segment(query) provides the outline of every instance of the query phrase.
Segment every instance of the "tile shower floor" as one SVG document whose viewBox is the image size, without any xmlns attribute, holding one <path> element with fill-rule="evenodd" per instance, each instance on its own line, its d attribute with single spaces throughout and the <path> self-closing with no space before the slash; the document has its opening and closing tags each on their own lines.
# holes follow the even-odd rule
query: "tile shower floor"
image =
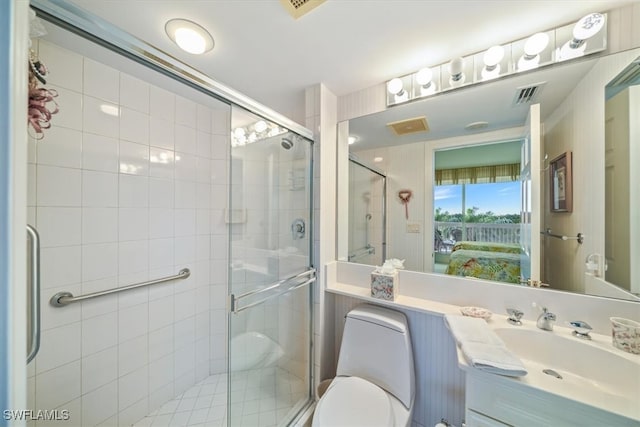
<svg viewBox="0 0 640 427">
<path fill-rule="evenodd" d="M 300 402 L 306 395 L 306 388 L 302 380 L 278 367 L 260 369 L 233 373 L 231 381 L 232 398 L 231 407 L 232 426 L 259 427 L 277 426 L 278 422 L 289 418 L 288 413 L 296 409 Z M 166 403 L 160 408 L 136 423 L 133 427 L 166 426 L 196 426 L 227 427 L 227 374 L 215 374 L 196 384 L 176 398 Z"/>
</svg>

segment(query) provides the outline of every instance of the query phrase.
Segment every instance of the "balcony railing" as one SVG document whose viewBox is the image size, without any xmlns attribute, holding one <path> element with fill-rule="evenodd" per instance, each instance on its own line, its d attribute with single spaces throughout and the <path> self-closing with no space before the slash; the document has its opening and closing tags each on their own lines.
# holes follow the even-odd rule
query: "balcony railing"
<svg viewBox="0 0 640 427">
<path fill-rule="evenodd" d="M 452 244 L 459 241 L 477 241 L 503 243 L 520 243 L 520 223 L 472 223 L 450 222 L 435 222 L 435 229 L 440 232 L 444 242 Z M 436 249 L 440 248 L 436 240 Z"/>
</svg>

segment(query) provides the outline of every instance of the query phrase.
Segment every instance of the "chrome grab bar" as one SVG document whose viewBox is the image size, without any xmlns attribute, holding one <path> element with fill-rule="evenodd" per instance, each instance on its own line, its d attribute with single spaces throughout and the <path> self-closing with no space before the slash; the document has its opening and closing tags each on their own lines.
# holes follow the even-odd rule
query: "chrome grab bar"
<svg viewBox="0 0 640 427">
<path fill-rule="evenodd" d="M 268 300 L 288 293 L 298 289 L 308 284 L 315 282 L 316 278 L 316 270 L 312 268 L 301 273 L 279 281 L 272 284 L 264 288 L 244 293 L 238 296 L 231 294 L 230 297 L 230 311 L 235 314 L 247 309 L 263 303 Z M 304 278 L 307 276 L 311 276 L 310 278 L 300 283 L 296 283 L 282 291 L 268 296 L 257 301 L 242 307 L 239 307 L 239 301 L 244 298 L 266 292 L 278 288 L 285 284 Z"/>
<path fill-rule="evenodd" d="M 34 227 L 27 225 L 27 234 L 31 241 L 31 267 L 29 277 L 31 288 L 30 333 L 31 334 L 27 358 L 27 364 L 33 360 L 39 351 L 40 345 L 40 255 L 40 241 L 38 233 Z"/>
<path fill-rule="evenodd" d="M 366 246 L 359 249 L 354 250 L 351 254 L 348 255 L 348 261 L 352 261 L 353 259 L 358 258 L 365 255 L 375 254 L 375 247 L 370 244 L 367 244 Z"/>
<path fill-rule="evenodd" d="M 584 236 L 582 233 L 578 233 L 577 236 L 568 236 L 556 234 L 552 233 L 552 232 L 551 228 L 547 228 L 545 231 L 541 231 L 540 234 L 552 237 L 557 238 L 564 241 L 569 240 L 577 240 L 580 245 L 584 242 Z"/>
<path fill-rule="evenodd" d="M 176 275 L 166 277 L 144 282 L 134 284 L 122 287 L 101 291 L 79 296 L 75 296 L 71 293 L 65 291 L 59 292 L 52 296 L 50 300 L 50 305 L 57 307 L 62 307 L 72 303 L 85 300 L 120 292 L 170 281 L 175 280 L 188 278 L 190 275 L 190 271 L 188 268 L 184 268 Z"/>
</svg>

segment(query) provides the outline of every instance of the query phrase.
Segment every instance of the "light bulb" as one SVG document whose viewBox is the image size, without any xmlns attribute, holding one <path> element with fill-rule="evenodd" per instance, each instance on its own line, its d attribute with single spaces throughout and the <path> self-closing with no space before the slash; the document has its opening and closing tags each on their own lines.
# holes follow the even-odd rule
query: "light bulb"
<svg viewBox="0 0 640 427">
<path fill-rule="evenodd" d="M 348 145 L 350 145 L 354 144 L 357 140 L 358 139 L 354 136 L 349 136 L 348 139 Z"/>
<path fill-rule="evenodd" d="M 448 66 L 451 75 L 449 81 L 450 86 L 455 87 L 461 86 L 465 81 L 466 78 L 463 72 L 464 60 L 460 57 L 452 59 Z"/>
<path fill-rule="evenodd" d="M 244 128 L 239 127 L 239 128 L 234 129 L 233 133 L 236 138 L 239 138 L 245 135 L 246 132 Z"/>
<path fill-rule="evenodd" d="M 592 13 L 585 16 L 578 21 L 574 27 L 573 31 L 573 35 L 574 39 L 581 40 L 585 40 L 592 37 L 596 34 L 603 28 L 605 19 L 604 15 L 599 13 Z"/>
<path fill-rule="evenodd" d="M 396 95 L 400 95 L 403 90 L 403 83 L 401 79 L 399 78 L 394 78 L 387 83 L 387 88 L 389 92 L 390 93 Z"/>
<path fill-rule="evenodd" d="M 536 33 L 527 39 L 524 46 L 524 53 L 518 61 L 517 66 L 518 71 L 524 71 L 533 69 L 538 67 L 540 60 L 540 54 L 547 46 L 549 42 L 549 36 L 545 33 Z"/>
<path fill-rule="evenodd" d="M 493 46 L 485 52 L 483 60 L 485 65 L 489 71 L 495 67 L 500 64 L 500 63 L 504 57 L 504 48 L 501 46 Z"/>
<path fill-rule="evenodd" d="M 261 120 L 257 122 L 256 122 L 254 126 L 255 131 L 259 133 L 264 132 L 267 128 L 267 124 L 265 121 Z"/>
<path fill-rule="evenodd" d="M 431 69 L 429 68 L 423 68 L 416 73 L 416 82 L 421 85 L 424 86 L 428 86 L 431 82 L 433 77 L 433 73 Z"/>
<path fill-rule="evenodd" d="M 549 42 L 549 36 L 545 33 L 536 33 L 528 38 L 524 46 L 524 52 L 527 57 L 534 57 L 542 52 L 547 46 Z"/>
<path fill-rule="evenodd" d="M 586 40 L 592 37 L 596 34 L 603 28 L 605 21 L 604 15 L 597 13 L 592 13 L 581 18 L 576 24 L 573 29 L 573 39 L 563 45 L 558 54 L 558 61 L 567 60 L 582 56 L 586 49 Z"/>
<path fill-rule="evenodd" d="M 540 56 L 538 55 L 533 56 L 531 59 L 527 59 L 525 54 L 519 58 L 517 66 L 519 72 L 520 71 L 525 71 L 537 68 L 539 64 Z"/>
<path fill-rule="evenodd" d="M 482 79 L 486 81 L 494 78 L 499 77 L 501 70 L 501 66 L 502 65 L 498 64 L 492 67 L 487 66 L 483 67 L 482 71 L 481 72 Z"/>
<path fill-rule="evenodd" d="M 586 45 L 583 40 L 581 44 L 575 45 L 573 41 L 567 41 L 559 50 L 557 56 L 559 61 L 562 61 L 577 58 L 583 56 L 586 48 Z"/>
<path fill-rule="evenodd" d="M 449 67 L 449 71 L 452 76 L 456 76 L 462 74 L 463 67 L 464 63 L 463 58 L 459 57 L 451 60 L 448 67 Z"/>
</svg>

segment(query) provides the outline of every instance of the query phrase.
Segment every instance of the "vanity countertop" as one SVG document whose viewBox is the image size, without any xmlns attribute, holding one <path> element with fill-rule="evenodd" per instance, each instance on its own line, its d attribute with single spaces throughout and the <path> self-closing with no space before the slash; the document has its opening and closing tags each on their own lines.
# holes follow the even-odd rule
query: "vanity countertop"
<svg viewBox="0 0 640 427">
<path fill-rule="evenodd" d="M 335 282 L 327 287 L 327 291 L 333 293 L 356 298 L 373 303 L 395 307 L 405 308 L 433 315 L 456 314 L 460 314 L 460 307 L 455 305 L 404 295 L 397 296 L 395 300 L 385 300 L 372 297 L 370 288 L 342 283 Z"/>
<path fill-rule="evenodd" d="M 593 422 L 600 416 L 611 416 L 611 422 L 615 421 L 615 425 L 638 425 L 640 421 L 640 355 L 631 354 L 615 348 L 611 345 L 611 337 L 591 332 L 592 340 L 582 340 L 571 335 L 572 329 L 559 325 L 554 326 L 554 331 L 542 331 L 531 321 L 523 321 L 523 326 L 515 326 L 508 323 L 505 316 L 495 315 L 487 322 L 490 327 L 521 360 L 528 372 L 524 377 L 509 377 L 487 373 L 471 367 L 467 362 L 462 352 L 458 349 L 458 366 L 467 373 L 484 381 L 500 384 L 513 393 L 524 392 L 535 397 L 529 403 L 535 405 L 536 400 L 552 397 L 547 407 L 551 413 L 556 405 L 558 413 L 572 409 L 568 406 L 574 406 L 587 416 L 593 417 Z M 551 369 L 563 377 L 560 379 L 542 371 Z M 605 411 L 610 414 L 604 414 L 599 411 Z"/>
</svg>

